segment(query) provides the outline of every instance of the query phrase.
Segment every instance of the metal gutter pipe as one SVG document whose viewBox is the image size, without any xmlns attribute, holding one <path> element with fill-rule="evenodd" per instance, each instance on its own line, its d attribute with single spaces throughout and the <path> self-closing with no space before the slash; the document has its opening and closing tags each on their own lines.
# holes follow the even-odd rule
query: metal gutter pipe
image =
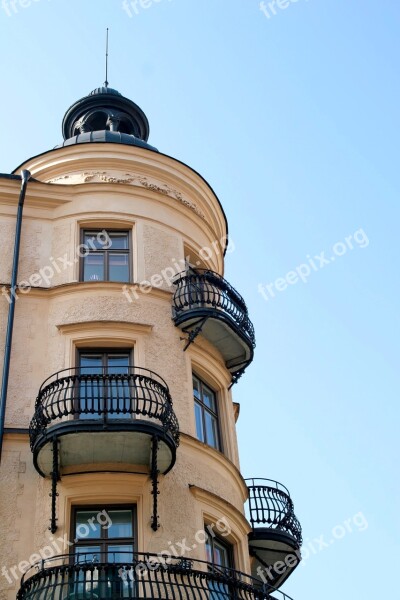
<svg viewBox="0 0 400 600">
<path fill-rule="evenodd" d="M 8 388 L 13 331 L 16 295 L 20 246 L 22 222 L 23 210 L 26 191 L 28 182 L 32 174 L 27 170 L 21 171 L 21 186 L 18 204 L 14 249 L 10 294 L 11 296 L 8 317 L 4 357 L 3 371 L 0 404 L 0 463 L 1 461 L 4 433 L 6 405 Z"/>
</svg>

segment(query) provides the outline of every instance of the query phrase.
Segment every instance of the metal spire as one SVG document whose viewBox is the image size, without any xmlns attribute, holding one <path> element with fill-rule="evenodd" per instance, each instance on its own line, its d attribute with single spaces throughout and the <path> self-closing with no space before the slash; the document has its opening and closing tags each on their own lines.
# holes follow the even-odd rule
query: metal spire
<svg viewBox="0 0 400 600">
<path fill-rule="evenodd" d="M 108 87 L 108 44 L 109 30 L 107 27 L 106 36 L 106 56 L 105 71 L 106 75 L 105 78 L 105 82 L 104 84 L 107 89 Z"/>
</svg>

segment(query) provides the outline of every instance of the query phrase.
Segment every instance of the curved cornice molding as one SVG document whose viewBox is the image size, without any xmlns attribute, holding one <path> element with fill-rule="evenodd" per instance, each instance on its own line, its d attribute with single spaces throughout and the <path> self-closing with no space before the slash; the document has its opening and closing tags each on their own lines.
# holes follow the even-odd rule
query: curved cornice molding
<svg viewBox="0 0 400 600">
<path fill-rule="evenodd" d="M 92 330 L 97 332 L 100 326 L 103 332 L 107 331 L 113 333 L 117 330 L 132 333 L 137 333 L 148 334 L 152 332 L 153 325 L 142 324 L 138 323 L 121 321 L 105 320 L 103 321 L 85 321 L 63 324 L 56 325 L 57 329 L 63 334 L 67 334 L 84 331 L 86 334 Z"/>
<path fill-rule="evenodd" d="M 17 292 L 19 300 L 30 297 L 41 298 L 52 298 L 65 295 L 78 294 L 88 292 L 98 295 L 99 292 L 117 293 L 122 294 L 125 285 L 130 288 L 138 289 L 140 295 L 140 283 L 134 283 L 124 284 L 113 282 L 79 282 L 76 281 L 51 287 L 31 287 L 28 293 L 24 293 L 18 285 Z M 153 287 L 142 295 L 149 297 L 157 298 L 171 303 L 171 297 L 173 292 Z M 0 282 L 0 287 L 4 287 L 8 292 L 10 289 L 10 283 Z"/>
<path fill-rule="evenodd" d="M 226 516 L 233 522 L 235 522 L 240 531 L 243 536 L 247 536 L 251 529 L 251 527 L 244 514 L 242 513 L 228 501 L 213 493 L 205 489 L 189 483 L 189 488 L 194 497 L 205 505 L 223 513 Z"/>
<path fill-rule="evenodd" d="M 181 441 L 181 446 L 182 448 L 185 444 L 196 450 L 200 451 L 203 455 L 207 455 L 211 461 L 217 462 L 220 465 L 222 472 L 228 470 L 236 482 L 240 490 L 243 503 L 248 499 L 248 489 L 245 481 L 241 473 L 231 460 L 222 453 L 207 445 L 188 434 L 180 431 Z"/>
<path fill-rule="evenodd" d="M 219 240 L 227 236 L 228 227 L 225 213 L 219 200 L 214 191 L 208 183 L 200 174 L 184 163 L 167 155 L 136 147 L 109 143 L 92 143 L 66 147 L 50 151 L 31 158 L 15 170 L 28 169 L 36 180 L 65 189 L 68 184 L 83 184 L 93 182 L 101 184 L 137 186 L 174 199 L 212 227 Z"/>
</svg>

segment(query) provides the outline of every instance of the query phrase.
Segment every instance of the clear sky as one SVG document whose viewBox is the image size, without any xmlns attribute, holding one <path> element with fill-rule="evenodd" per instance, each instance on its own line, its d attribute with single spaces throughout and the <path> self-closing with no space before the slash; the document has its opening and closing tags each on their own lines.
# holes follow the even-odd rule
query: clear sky
<svg viewBox="0 0 400 600">
<path fill-rule="evenodd" d="M 257 345 L 254 362 L 233 392 L 241 407 L 238 431 L 244 476 L 278 479 L 291 490 L 310 556 L 282 588 L 296 600 L 396 598 L 399 530 L 399 407 L 399 319 L 398 315 L 399 281 L 399 43 L 400 5 L 398 0 L 292 0 L 262 12 L 256 0 L 148 0 L 148 7 L 124 12 L 121 0 L 18 0 L 9 17 L 0 0 L 1 122 L 0 172 L 10 172 L 26 158 L 51 148 L 61 141 L 61 120 L 68 106 L 104 81 L 103 50 L 106 26 L 110 27 L 110 85 L 138 103 L 147 114 L 151 127 L 150 144 L 194 167 L 210 182 L 224 205 L 235 250 L 227 258 L 226 277 L 246 299 L 256 329 Z"/>
</svg>

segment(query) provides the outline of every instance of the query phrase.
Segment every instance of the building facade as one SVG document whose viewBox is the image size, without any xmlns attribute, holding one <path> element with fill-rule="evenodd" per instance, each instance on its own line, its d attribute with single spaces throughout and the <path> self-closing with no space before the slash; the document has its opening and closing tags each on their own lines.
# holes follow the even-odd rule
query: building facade
<svg viewBox="0 0 400 600">
<path fill-rule="evenodd" d="M 240 471 L 235 425 L 240 407 L 232 401 L 232 387 L 252 360 L 255 344 L 254 330 L 243 297 L 223 278 L 225 253 L 230 244 L 224 210 L 209 184 L 194 169 L 148 145 L 149 124 L 140 107 L 106 85 L 75 103 L 67 112 L 62 123 L 64 142 L 55 149 L 25 161 L 12 175 L 0 175 L 1 296 L 0 355 L 6 366 L 3 375 L 0 477 L 1 555 L 0 600 L 46 600 L 129 598 L 287 598 L 279 588 L 300 561 L 301 531 L 288 490 L 280 484 L 266 479 L 245 480 Z"/>
</svg>

